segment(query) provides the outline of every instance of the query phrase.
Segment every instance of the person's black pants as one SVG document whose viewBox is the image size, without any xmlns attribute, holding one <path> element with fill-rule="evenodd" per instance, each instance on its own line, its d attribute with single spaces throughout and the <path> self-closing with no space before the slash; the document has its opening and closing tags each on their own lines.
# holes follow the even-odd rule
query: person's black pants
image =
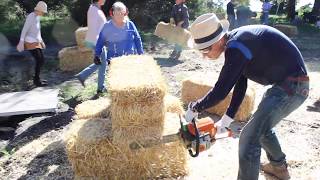
<svg viewBox="0 0 320 180">
<path fill-rule="evenodd" d="M 29 50 L 32 56 L 34 57 L 35 61 L 35 72 L 34 81 L 40 81 L 40 72 L 42 65 L 43 67 L 44 61 L 44 56 L 42 51 L 43 50 L 39 48 L 35 48 L 37 49 Z"/>
</svg>

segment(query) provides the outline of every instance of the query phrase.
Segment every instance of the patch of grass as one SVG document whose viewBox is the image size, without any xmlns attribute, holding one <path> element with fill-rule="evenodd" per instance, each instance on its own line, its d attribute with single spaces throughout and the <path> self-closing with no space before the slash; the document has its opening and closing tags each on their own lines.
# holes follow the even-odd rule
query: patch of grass
<svg viewBox="0 0 320 180">
<path fill-rule="evenodd" d="M 73 84 L 68 84 L 62 87 L 60 91 L 61 95 L 61 96 L 63 99 L 62 101 L 70 105 L 70 103 L 75 105 L 80 103 L 81 102 L 92 99 L 93 98 L 96 96 L 97 86 L 96 82 L 91 84 L 89 84 L 84 88 L 72 85 Z M 105 93 L 104 95 L 106 95 Z"/>
<path fill-rule="evenodd" d="M 0 151 L 0 157 L 3 156 L 10 156 L 14 154 L 16 149 L 14 148 L 9 150 L 5 148 L 1 150 Z"/>
</svg>

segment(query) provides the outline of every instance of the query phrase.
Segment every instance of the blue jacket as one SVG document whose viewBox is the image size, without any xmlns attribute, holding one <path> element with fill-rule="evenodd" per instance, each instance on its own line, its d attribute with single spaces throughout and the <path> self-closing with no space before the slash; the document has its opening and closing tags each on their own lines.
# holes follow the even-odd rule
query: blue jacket
<svg viewBox="0 0 320 180">
<path fill-rule="evenodd" d="M 143 54 L 143 48 L 141 38 L 133 22 L 128 20 L 125 24 L 123 28 L 120 28 L 114 25 L 114 22 L 110 19 L 104 26 L 101 31 L 98 38 L 95 51 L 95 56 L 100 56 L 102 52 L 102 49 L 105 45 L 107 48 L 107 61 L 111 61 L 109 60 L 114 57 L 118 57 L 123 55 L 138 54 Z"/>
</svg>

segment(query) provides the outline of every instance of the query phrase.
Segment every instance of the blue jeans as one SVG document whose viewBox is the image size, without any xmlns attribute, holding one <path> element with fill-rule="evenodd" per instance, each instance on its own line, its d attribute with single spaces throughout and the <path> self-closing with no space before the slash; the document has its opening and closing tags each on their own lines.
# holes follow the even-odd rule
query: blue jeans
<svg viewBox="0 0 320 180">
<path fill-rule="evenodd" d="M 107 68 L 107 51 L 105 47 L 104 47 L 102 51 L 101 57 L 101 64 L 99 65 L 94 64 L 94 63 L 90 65 L 79 73 L 77 76 L 84 81 L 92 74 L 98 69 L 98 86 L 97 90 L 102 90 L 106 88 L 105 85 L 104 80 L 105 82 L 105 76 Z M 93 47 L 87 44 L 86 45 L 90 48 L 95 49 L 94 45 Z"/>
<path fill-rule="evenodd" d="M 282 151 L 278 139 L 272 128 L 284 118 L 301 105 L 307 98 L 309 90 L 309 82 L 298 82 L 286 81 L 278 85 L 273 85 L 265 94 L 256 111 L 245 126 L 240 134 L 239 147 L 239 163 L 238 180 L 257 180 L 259 175 L 261 148 L 265 150 L 270 163 L 274 165 L 281 165 L 286 163 L 286 156 Z M 288 87 L 291 91 L 293 93 L 288 93 Z M 287 88 L 283 88 L 283 84 L 287 87 Z"/>
<path fill-rule="evenodd" d="M 235 25 L 236 20 L 235 22 L 235 15 L 232 15 L 228 14 L 228 18 L 227 16 L 230 25 L 229 28 L 229 30 L 233 30 L 236 26 Z"/>
<path fill-rule="evenodd" d="M 267 25 L 269 24 L 269 12 L 263 12 L 262 15 L 263 16 L 262 20 L 262 24 Z"/>
</svg>

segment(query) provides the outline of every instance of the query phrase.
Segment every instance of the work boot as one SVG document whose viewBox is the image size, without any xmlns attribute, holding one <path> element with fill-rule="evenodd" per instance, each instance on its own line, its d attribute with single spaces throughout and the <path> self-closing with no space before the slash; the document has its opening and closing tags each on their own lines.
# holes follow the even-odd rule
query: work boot
<svg viewBox="0 0 320 180">
<path fill-rule="evenodd" d="M 74 77 L 76 77 L 83 87 L 85 87 L 85 83 L 83 79 L 81 78 L 79 78 L 81 77 L 77 75 Z"/>
<path fill-rule="evenodd" d="M 288 165 L 284 164 L 280 166 L 275 166 L 270 163 L 265 164 L 261 165 L 261 170 L 268 174 L 272 175 L 280 179 L 281 180 L 289 180 L 290 178 L 289 172 L 288 171 L 287 166 Z"/>
</svg>

